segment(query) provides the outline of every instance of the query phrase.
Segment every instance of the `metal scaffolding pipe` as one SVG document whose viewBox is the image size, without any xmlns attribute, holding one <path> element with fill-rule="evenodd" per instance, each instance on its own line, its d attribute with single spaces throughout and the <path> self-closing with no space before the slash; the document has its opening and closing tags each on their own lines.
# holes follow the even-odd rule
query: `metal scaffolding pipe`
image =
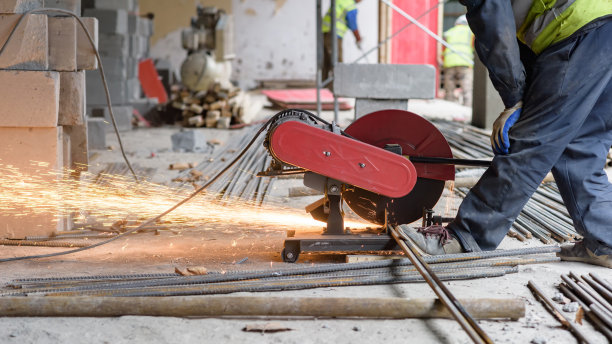
<svg viewBox="0 0 612 344">
<path fill-rule="evenodd" d="M 0 316 L 23 317 L 29 316 L 36 317 L 44 316 L 105 317 L 130 315 L 149 316 L 174 316 L 178 317 L 195 316 L 288 316 L 394 318 L 450 318 L 450 314 L 438 299 L 369 298 L 269 297 L 203 297 L 199 296 L 175 297 L 65 297 L 10 297 L 0 298 Z M 516 319 L 523 317 L 525 313 L 524 300 L 514 299 L 465 299 L 460 301 L 474 317 L 481 319 L 503 318 Z"/>
</svg>

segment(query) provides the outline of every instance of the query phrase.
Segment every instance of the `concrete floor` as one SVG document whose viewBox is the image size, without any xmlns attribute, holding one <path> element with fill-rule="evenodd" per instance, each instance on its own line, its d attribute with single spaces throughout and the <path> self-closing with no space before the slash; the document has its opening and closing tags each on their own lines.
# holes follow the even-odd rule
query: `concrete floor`
<svg viewBox="0 0 612 344">
<path fill-rule="evenodd" d="M 185 318 L 124 316 L 116 318 L 0 318 L 0 343 L 174 343 L 178 342 L 267 343 L 379 343 L 470 343 L 469 339 L 456 322 L 442 319 L 429 320 L 313 319 L 272 319 L 293 330 L 286 332 L 260 334 L 241 331 L 247 324 L 267 322 L 271 319 L 235 318 Z M 0 264 L 0 284 L 16 278 L 36 276 L 42 277 L 109 274 L 114 273 L 148 273 L 173 272 L 175 267 L 204 266 L 211 270 L 235 270 L 293 267 L 281 261 L 280 254 L 285 236 L 284 228 L 266 226 L 256 227 L 244 225 L 215 224 L 213 228 L 204 226 L 176 232 L 163 232 L 159 235 L 141 234 L 128 237 L 98 248 L 76 254 L 47 259 Z M 526 300 L 527 315 L 517 321 L 479 321 L 480 325 L 496 343 L 526 343 L 542 339 L 538 343 L 577 343 L 576 339 L 536 300 L 526 286 L 528 280 L 534 280 L 552 297 L 561 274 L 573 271 L 583 274 L 591 271 L 612 280 L 611 270 L 583 264 L 562 263 L 522 266 L 519 273 L 495 278 L 447 282 L 447 286 L 458 298 L 481 297 L 512 297 Z M 130 159 L 142 166 L 158 168 L 154 181 L 167 184 L 179 172 L 166 170 L 171 162 L 202 160 L 202 155 L 191 153 L 172 153 L 169 136 L 179 128 L 158 128 L 154 129 L 140 129 L 122 134 Z M 299 291 L 252 294 L 294 297 L 309 296 L 320 297 L 343 296 L 356 297 L 435 297 L 433 293 L 425 283 L 399 285 L 313 289 Z M 440 114 L 464 120 L 469 118 L 469 110 L 443 101 L 411 102 L 423 114 Z M 272 195 L 299 209 L 310 202 L 304 198 L 286 198 L 287 187 L 301 185 L 300 180 L 289 180 L 277 183 Z M 0 246 L 0 258 L 60 251 L 64 249 Z M 121 162 L 118 151 L 97 151 L 92 162 L 92 172 L 101 169 L 109 162 Z M 345 260 L 343 255 L 303 255 L 297 264 L 306 265 L 322 262 L 340 264 Z M 202 129 L 208 137 L 226 142 L 241 132 Z M 522 242 L 506 237 L 500 248 L 539 246 L 539 241 Z M 594 343 L 605 343 L 606 339 L 585 320 L 583 327 Z M 340 124 L 346 126 L 352 116 L 347 112 L 342 114 Z M 265 109 L 258 116 L 272 114 L 277 110 Z M 459 200 L 452 200 L 451 212 L 455 211 Z M 246 257 L 247 261 L 239 265 L 234 263 Z M 109 145 L 116 145 L 109 133 Z M 438 204 L 451 202 L 445 197 Z M 331 113 L 323 116 L 331 120 Z"/>
</svg>

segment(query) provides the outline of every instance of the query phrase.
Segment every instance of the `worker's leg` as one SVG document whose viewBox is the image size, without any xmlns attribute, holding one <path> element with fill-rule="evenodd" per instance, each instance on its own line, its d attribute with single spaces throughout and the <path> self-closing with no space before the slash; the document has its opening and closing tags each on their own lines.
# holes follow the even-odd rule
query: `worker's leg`
<svg viewBox="0 0 612 344">
<path fill-rule="evenodd" d="M 444 82 L 445 98 L 443 99 L 450 101 L 455 101 L 456 99 L 454 94 L 455 86 L 456 88 L 455 71 L 455 67 L 450 67 L 452 68 L 445 68 L 444 71 Z"/>
<path fill-rule="evenodd" d="M 612 52 L 612 20 L 597 29 L 590 31 L 575 39 L 568 40 L 547 49 L 538 58 L 534 67 L 532 81 L 524 97 L 523 111 L 519 120 L 510 130 L 510 154 L 494 157 L 491 166 L 461 204 L 456 218 L 448 227 L 457 235 L 466 250 L 482 249 L 491 250 L 497 247 L 524 206 L 549 170 L 558 162 L 565 150 L 575 138 L 579 137 L 581 128 L 595 107 L 612 78 L 612 65 L 608 62 Z"/>
<path fill-rule="evenodd" d="M 584 237 L 584 245 L 596 255 L 612 255 L 612 186 L 604 170 L 607 155 L 612 144 L 612 82 L 608 82 L 607 88 L 598 101 L 595 107 L 582 126 L 578 135 L 568 146 L 552 170 L 554 176 L 565 204 L 573 220 L 575 229 Z"/>
<path fill-rule="evenodd" d="M 472 96 L 473 74 L 473 68 L 467 67 L 462 67 L 462 75 L 460 81 L 461 91 L 462 89 L 463 105 L 465 106 L 472 107 Z"/>
<path fill-rule="evenodd" d="M 324 33 L 323 36 L 324 47 L 323 50 L 323 55 L 322 78 L 323 82 L 328 79 L 330 74 L 332 61 L 331 60 L 332 43 L 331 38 L 331 33 Z"/>
</svg>

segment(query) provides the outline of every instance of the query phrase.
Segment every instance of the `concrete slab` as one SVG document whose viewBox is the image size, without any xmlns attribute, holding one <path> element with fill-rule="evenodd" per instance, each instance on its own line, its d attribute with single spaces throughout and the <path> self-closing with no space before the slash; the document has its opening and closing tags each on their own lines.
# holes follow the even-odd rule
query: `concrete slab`
<svg viewBox="0 0 612 344">
<path fill-rule="evenodd" d="M 430 99 L 435 96 L 436 80 L 436 72 L 434 66 L 424 65 L 401 65 L 379 64 L 339 64 L 336 68 L 336 78 L 334 82 L 334 90 L 338 96 L 359 98 L 382 99 Z"/>
<path fill-rule="evenodd" d="M 97 9 L 122 10 L 129 11 L 134 11 L 135 1 L 133 0 L 94 0 L 94 7 Z"/>
</svg>

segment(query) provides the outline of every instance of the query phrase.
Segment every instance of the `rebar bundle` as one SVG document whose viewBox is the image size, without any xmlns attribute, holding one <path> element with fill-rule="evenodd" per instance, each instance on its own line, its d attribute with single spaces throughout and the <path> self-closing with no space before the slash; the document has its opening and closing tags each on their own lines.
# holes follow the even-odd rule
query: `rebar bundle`
<svg viewBox="0 0 612 344">
<path fill-rule="evenodd" d="M 290 290 L 325 287 L 424 282 L 422 278 L 408 259 L 298 267 L 278 270 L 266 270 L 223 272 L 209 272 L 205 275 L 181 276 L 174 274 L 153 274 L 94 276 L 83 276 L 56 278 L 32 278 L 15 280 L 0 289 L 0 296 L 53 295 L 144 296 L 195 295 L 221 294 L 242 292 Z M 518 272 L 517 265 L 555 262 L 560 259 L 549 254 L 560 250 L 554 246 L 513 250 L 505 250 L 424 257 L 442 280 L 469 279 L 502 276 L 508 273 Z"/>
</svg>

